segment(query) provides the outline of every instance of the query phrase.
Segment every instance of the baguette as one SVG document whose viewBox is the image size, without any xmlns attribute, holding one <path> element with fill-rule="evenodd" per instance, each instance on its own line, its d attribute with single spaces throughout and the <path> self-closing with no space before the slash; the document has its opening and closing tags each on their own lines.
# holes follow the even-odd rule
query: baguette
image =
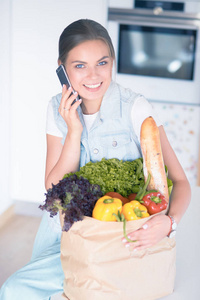
<svg viewBox="0 0 200 300">
<path fill-rule="evenodd" d="M 151 176 L 150 182 L 147 189 L 150 190 L 154 189 L 159 191 L 165 198 L 168 203 L 169 201 L 169 197 L 167 180 L 163 158 L 160 140 L 159 131 L 158 127 L 157 127 L 156 123 L 152 117 L 147 117 L 143 122 L 141 127 L 140 140 L 141 147 L 143 159 L 143 169 L 145 180 L 146 182 L 149 172 Z"/>
</svg>

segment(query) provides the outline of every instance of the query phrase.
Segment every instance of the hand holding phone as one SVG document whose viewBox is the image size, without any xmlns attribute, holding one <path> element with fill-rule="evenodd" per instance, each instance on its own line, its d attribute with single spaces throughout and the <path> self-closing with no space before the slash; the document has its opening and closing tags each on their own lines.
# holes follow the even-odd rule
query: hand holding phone
<svg viewBox="0 0 200 300">
<path fill-rule="evenodd" d="M 64 65 L 61 64 L 56 70 L 56 72 L 60 81 L 62 86 L 63 86 L 64 83 L 67 87 L 68 90 L 69 87 L 73 87 L 72 86 L 70 82 L 69 78 L 65 69 Z M 73 102 L 72 105 L 77 101 L 80 100 L 79 94 Z M 72 91 L 73 95 L 75 92 L 73 88 L 71 89 L 73 89 Z"/>
</svg>

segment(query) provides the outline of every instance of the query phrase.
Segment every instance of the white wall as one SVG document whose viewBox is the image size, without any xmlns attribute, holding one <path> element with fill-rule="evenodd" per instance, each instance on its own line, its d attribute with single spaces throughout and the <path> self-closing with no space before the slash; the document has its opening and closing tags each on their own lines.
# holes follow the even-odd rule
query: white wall
<svg viewBox="0 0 200 300">
<path fill-rule="evenodd" d="M 44 187 L 44 176 L 46 149 L 45 124 L 47 104 L 51 97 L 61 91 L 61 87 L 55 72 L 57 66 L 58 46 L 58 40 L 61 33 L 66 26 L 73 21 L 80 18 L 91 18 L 106 26 L 107 14 L 107 0 L 89 0 L 85 1 L 79 0 L 36 0 L 32 1 L 22 0 L 0 0 L 0 18 L 2 25 L 0 29 L 0 36 L 4 41 L 3 52 L 7 52 L 6 56 L 0 52 L 0 62 L 3 66 L 4 73 L 1 67 L 0 74 L 4 86 L 3 91 L 6 95 L 4 98 L 6 102 L 0 112 L 1 116 L 1 121 L 5 126 L 4 130 L 0 128 L 3 140 L 8 139 L 5 149 L 1 149 L 1 159 L 4 167 L 0 169 L 8 173 L 6 178 L 2 183 L 5 189 L 4 196 L 1 200 L 3 204 L 0 207 L 0 215 L 14 200 L 21 200 L 31 202 L 42 202 L 44 199 L 45 188 Z M 9 64 L 7 69 L 7 64 L 10 60 L 11 56 L 11 86 L 9 82 Z M 9 32 L 9 22 L 11 18 L 11 32 Z M 9 141 L 9 126 L 11 129 L 11 138 Z M 11 94 L 7 91 L 7 87 L 11 87 Z M 1 177 L 6 177 L 1 171 Z M 10 155 L 6 153 L 10 148 Z M 6 72 L 6 79 L 3 77 Z M 7 190 L 10 189 L 10 196 Z M 9 43 L 11 39 L 11 49 Z M 5 153 L 7 154 L 4 161 Z M 10 198 L 9 202 L 6 198 Z"/>
<path fill-rule="evenodd" d="M 0 213 L 8 208 L 12 203 L 9 190 L 10 190 L 10 181 L 8 180 L 10 176 L 10 119 L 11 121 L 10 112 L 11 107 L 10 88 L 11 90 L 10 81 L 10 31 L 11 27 L 10 16 L 10 0 L 1 0 L 0 3 L 0 142 L 1 140 L 0 149 Z"/>
</svg>

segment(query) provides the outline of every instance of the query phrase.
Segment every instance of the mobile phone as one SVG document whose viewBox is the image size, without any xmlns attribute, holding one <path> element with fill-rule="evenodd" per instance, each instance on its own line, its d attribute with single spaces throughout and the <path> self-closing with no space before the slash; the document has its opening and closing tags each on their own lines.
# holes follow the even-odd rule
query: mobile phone
<svg viewBox="0 0 200 300">
<path fill-rule="evenodd" d="M 64 83 L 67 87 L 68 88 L 73 86 L 71 84 L 69 78 L 65 69 L 64 65 L 61 64 L 56 70 L 56 72 L 60 81 L 61 85 L 63 86 Z M 73 104 L 80 99 L 79 95 L 78 95 L 75 100 L 74 100 L 72 104 Z M 73 89 L 72 91 L 73 95 L 75 92 L 73 88 L 71 89 Z"/>
</svg>

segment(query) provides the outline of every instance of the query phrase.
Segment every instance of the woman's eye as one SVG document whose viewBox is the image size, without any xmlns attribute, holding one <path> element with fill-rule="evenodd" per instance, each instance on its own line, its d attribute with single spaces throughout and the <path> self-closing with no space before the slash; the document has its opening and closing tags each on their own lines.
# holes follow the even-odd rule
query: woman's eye
<svg viewBox="0 0 200 300">
<path fill-rule="evenodd" d="M 101 63 L 100 61 L 98 65 L 101 65 L 99 66 L 104 65 L 108 63 L 105 61 L 101 61 Z"/>
<path fill-rule="evenodd" d="M 83 68 L 85 66 L 83 64 L 80 64 L 76 65 L 76 68 Z"/>
</svg>

